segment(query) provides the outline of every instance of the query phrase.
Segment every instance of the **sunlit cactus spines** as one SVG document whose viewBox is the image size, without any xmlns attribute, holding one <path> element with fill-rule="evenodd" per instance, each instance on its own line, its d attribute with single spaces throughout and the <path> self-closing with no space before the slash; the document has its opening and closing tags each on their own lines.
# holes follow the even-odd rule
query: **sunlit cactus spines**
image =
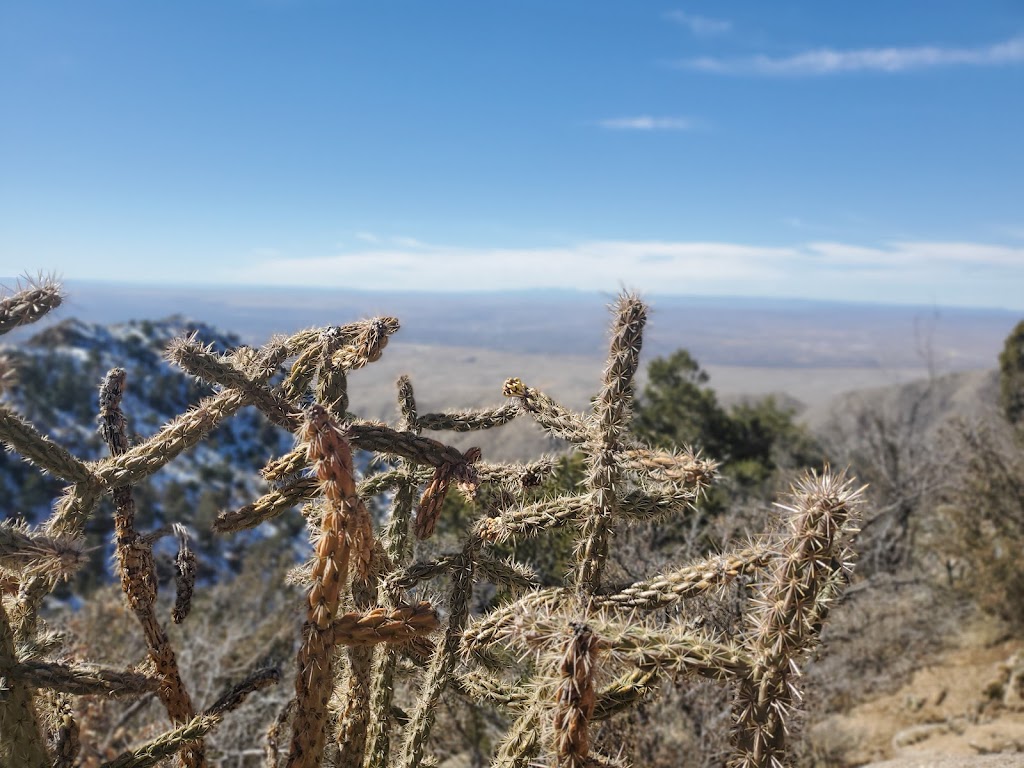
<svg viewBox="0 0 1024 768">
<path fill-rule="evenodd" d="M 30 278 L 17 285 L 9 295 L 0 296 L 0 336 L 16 328 L 33 323 L 61 305 L 65 296 L 60 286 L 53 278 L 42 276 L 34 279 Z"/>
<path fill-rule="evenodd" d="M 766 570 L 750 613 L 749 641 L 753 664 L 740 681 L 735 706 L 737 756 L 733 763 L 738 766 L 761 766 L 781 762 L 786 750 L 788 715 L 794 704 L 798 663 L 816 643 L 829 603 L 834 597 L 830 589 L 836 575 L 847 575 L 852 567 L 846 545 L 854 532 L 864 489 L 855 489 L 853 481 L 826 469 L 822 474 L 811 474 L 793 487 L 789 501 L 779 505 L 785 515 L 785 528 L 778 536 L 776 555 Z"/>
<path fill-rule="evenodd" d="M 80 541 L 74 538 L 53 538 L 20 524 L 8 521 L 0 522 L 0 570 L 20 575 L 57 574 L 61 576 L 69 576 L 84 564 L 84 555 Z"/>
<path fill-rule="evenodd" d="M 828 470 L 799 480 L 780 508 L 780 526 L 719 552 L 622 579 L 615 569 L 616 534 L 643 522 L 670 530 L 692 521 L 694 506 L 717 480 L 717 462 L 683 446 L 672 450 L 643 444 L 631 430 L 632 396 L 648 309 L 631 293 L 615 302 L 608 358 L 589 413 L 575 412 L 517 377 L 495 382 L 493 406 L 420 414 L 410 378 L 398 379 L 396 417 L 389 423 L 363 419 L 347 383 L 385 355 L 399 321 L 385 316 L 274 338 L 266 346 L 220 352 L 190 336 L 171 343 L 166 358 L 215 390 L 148 438 L 131 442 L 122 406 L 132 371 L 115 367 L 103 380 L 97 411 L 109 457 L 86 462 L 6 405 L 0 405 L 0 436 L 8 450 L 67 485 L 43 525 L 0 523 L 0 766 L 74 766 L 82 748 L 97 737 L 74 717 L 79 696 L 115 696 L 135 700 L 153 693 L 163 706 L 161 723 L 105 765 L 144 767 L 171 758 L 186 766 L 215 765 L 206 741 L 249 698 L 279 683 L 295 695 L 266 725 L 264 749 L 271 768 L 418 768 L 437 764 L 439 711 L 447 702 L 468 701 L 507 725 L 487 754 L 496 767 L 628 765 L 629 755 L 603 754 L 594 733 L 602 722 L 628 715 L 682 675 L 710 680 L 733 691 L 733 765 L 760 768 L 785 764 L 800 683 L 797 670 L 814 646 L 850 572 L 861 497 L 852 480 Z M 260 473 L 265 485 L 240 507 L 220 510 L 209 524 L 217 535 L 232 536 L 303 513 L 313 558 L 293 573 L 304 591 L 287 667 L 249 667 L 207 702 L 178 666 L 179 649 L 188 649 L 190 624 L 204 613 L 195 538 L 206 533 L 172 519 L 163 531 L 140 530 L 133 487 L 198 445 L 243 408 L 256 408 L 272 426 L 296 437 L 295 447 L 271 459 Z M 114 571 L 149 658 L 148 666 L 116 669 L 70 656 L 39 615 L 44 598 L 82 563 L 85 533 L 104 496 L 114 501 Z M 498 429 L 517 418 L 529 418 L 568 447 L 585 469 L 582 484 L 556 491 L 559 457 L 495 464 L 477 448 L 457 449 L 445 435 Z M 45 281 L 0 301 L 0 334 L 36 319 L 60 304 L 60 287 Z M 182 626 L 177 650 L 158 615 L 153 541 L 171 531 L 176 543 L 171 619 Z M 709 598 L 730 590 L 745 597 L 742 632 L 733 637 L 702 621 Z M 543 545 L 559 536 L 574 553 L 564 574 L 543 575 L 520 552 Z"/>
</svg>

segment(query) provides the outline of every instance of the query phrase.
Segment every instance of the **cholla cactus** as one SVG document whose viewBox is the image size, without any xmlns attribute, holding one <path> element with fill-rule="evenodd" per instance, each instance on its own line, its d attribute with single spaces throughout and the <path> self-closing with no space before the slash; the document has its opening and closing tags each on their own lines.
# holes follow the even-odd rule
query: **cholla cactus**
<svg viewBox="0 0 1024 768">
<path fill-rule="evenodd" d="M 625 588 L 609 588 L 604 575 L 616 529 L 634 522 L 684 517 L 715 477 L 716 463 L 689 450 L 666 451 L 639 444 L 629 432 L 632 392 L 647 310 L 637 296 L 618 300 L 607 368 L 591 414 L 574 413 L 515 377 L 504 383 L 505 403 L 489 409 L 420 415 L 409 379 L 398 380 L 399 420 L 395 427 L 360 419 L 349 408 L 347 376 L 378 360 L 399 323 L 388 317 L 304 332 L 222 355 L 188 337 L 170 345 L 168 359 L 219 389 L 145 441 L 130 446 L 120 405 L 129 376 L 116 368 L 103 380 L 98 411 L 110 458 L 85 463 L 0 404 L 0 440 L 27 460 L 69 484 L 41 529 L 0 523 L 0 671 L 6 692 L 0 698 L 0 766 L 73 766 L 81 738 L 69 697 L 93 694 L 136 696 L 154 690 L 167 713 L 168 731 L 107 765 L 150 766 L 173 755 L 185 766 L 208 765 L 203 739 L 247 696 L 279 680 L 278 670 L 255 669 L 213 703 L 194 702 L 155 608 L 157 585 L 150 546 L 159 533 L 137 531 L 132 486 L 194 446 L 243 406 L 256 406 L 273 424 L 296 435 L 300 445 L 262 470 L 270 490 L 250 504 L 220 513 L 212 527 L 221 534 L 250 529 L 301 506 L 312 530 L 304 622 L 296 631 L 295 695 L 267 733 L 269 763 L 291 767 L 412 768 L 432 764 L 431 737 L 438 705 L 448 696 L 505 711 L 513 720 L 494 757 L 496 766 L 527 766 L 541 760 L 573 768 L 618 763 L 591 748 L 592 724 L 628 711 L 677 674 L 701 675 L 735 688 L 734 765 L 762 768 L 784 761 L 788 718 L 797 691 L 797 664 L 817 640 L 822 623 L 848 577 L 860 495 L 842 474 L 810 475 L 794 487 L 782 528 L 733 551 L 653 574 Z M 127 603 L 139 621 L 151 664 L 145 673 L 46 659 L 55 649 L 37 618 L 41 599 L 79 562 L 84 527 L 104 495 L 114 499 L 117 571 Z M 556 468 L 550 457 L 523 464 L 490 464 L 476 447 L 464 452 L 421 433 L 496 429 L 519 416 L 529 416 L 552 435 L 569 442 L 586 459 L 586 485 L 573 493 L 538 500 L 527 492 Z M 745 632 L 725 638 L 698 626 L 684 625 L 663 609 L 720 589 L 741 575 L 754 582 Z M 540 589 L 531 569 L 496 550 L 556 528 L 571 531 L 576 543 L 574 566 L 561 587 Z M 57 286 L 44 282 L 0 302 L 0 333 L 35 319 L 61 300 Z M 466 497 L 472 520 L 451 552 L 423 543 L 444 523 L 444 499 L 455 491 Z M 177 526 L 175 623 L 187 622 L 196 566 L 186 528 Z M 509 601 L 473 616 L 474 589 L 486 581 L 511 594 Z M 359 479 L 352 452 L 371 451 L 388 468 Z M 395 681 L 411 667 L 416 700 L 398 707 Z M 416 592 L 427 581 L 446 582 L 436 607 Z M 366 504 L 384 494 L 389 506 L 382 524 L 375 524 Z"/>
</svg>

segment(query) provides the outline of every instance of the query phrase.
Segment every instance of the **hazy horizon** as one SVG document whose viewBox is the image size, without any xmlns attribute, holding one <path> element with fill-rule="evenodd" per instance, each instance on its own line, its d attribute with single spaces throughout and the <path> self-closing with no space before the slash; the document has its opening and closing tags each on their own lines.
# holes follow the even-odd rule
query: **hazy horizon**
<svg viewBox="0 0 1024 768">
<path fill-rule="evenodd" d="M 276 333 L 290 333 L 305 327 L 339 324 L 377 315 L 396 315 L 402 324 L 395 343 L 536 355 L 603 357 L 607 349 L 607 307 L 614 294 L 557 291 L 448 293 L 359 291 L 330 289 L 197 288 L 70 281 L 65 286 L 67 300 L 43 325 L 74 317 L 87 322 L 112 323 L 133 320 L 158 320 L 178 313 L 238 334 L 245 343 L 260 344 Z M 687 348 L 704 364 L 772 368 L 867 368 L 963 370 L 993 367 L 1006 336 L 1021 317 L 1010 310 L 903 306 L 864 303 L 724 297 L 694 297 L 642 294 L 651 307 L 644 351 L 648 358 Z"/>
<path fill-rule="evenodd" d="M 776 296 L 734 293 L 711 294 L 639 290 L 633 289 L 623 281 L 605 290 L 567 287 L 491 288 L 472 287 L 444 290 L 429 287 L 419 288 L 366 288 L 345 286 L 327 287 L 312 285 L 295 285 L 279 286 L 267 283 L 197 283 L 166 281 L 90 279 L 86 278 L 64 279 L 60 274 L 43 272 L 0 277 L 0 290 L 13 291 L 17 285 L 30 283 L 42 277 L 56 280 L 73 292 L 77 286 L 122 291 L 134 289 L 205 294 L 213 293 L 250 294 L 271 293 L 278 298 L 317 294 L 375 296 L 452 296 L 469 298 L 489 296 L 583 298 L 601 297 L 611 303 L 622 290 L 633 291 L 647 300 L 715 304 L 748 304 L 754 306 L 778 306 L 809 305 L 887 308 L 1024 315 L 1024 307 L 994 306 L 975 304 L 941 304 L 933 302 L 905 302 L 865 299 L 838 299 L 780 295 Z"/>
</svg>

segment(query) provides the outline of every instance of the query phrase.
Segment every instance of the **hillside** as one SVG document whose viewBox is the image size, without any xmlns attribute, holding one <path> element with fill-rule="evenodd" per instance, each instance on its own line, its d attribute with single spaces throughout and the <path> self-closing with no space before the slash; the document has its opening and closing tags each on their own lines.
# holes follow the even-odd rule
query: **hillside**
<svg viewBox="0 0 1024 768">
<path fill-rule="evenodd" d="M 128 371 L 124 408 L 131 442 L 138 442 L 212 391 L 163 360 L 164 349 L 171 340 L 192 334 L 221 352 L 239 346 L 238 337 L 176 315 L 165 320 L 134 322 L 106 326 L 69 319 L 47 328 L 18 345 L 0 347 L 14 372 L 14 380 L 4 397 L 18 413 L 78 455 L 95 460 L 107 454 L 96 425 L 98 385 L 107 371 L 118 366 Z M 186 521 L 197 540 L 205 573 L 228 568 L 234 553 L 214 540 L 208 526 L 221 507 L 245 504 L 264 490 L 258 471 L 269 457 L 290 449 L 294 438 L 269 424 L 252 409 L 246 409 L 211 435 L 210 439 L 172 462 L 165 471 L 135 488 L 141 524 L 152 530 L 172 521 Z M 7 453 L 0 453 L 0 485 L 8 498 L 7 513 L 37 523 L 47 516 L 52 500 L 60 495 L 63 485 Z M 90 522 L 89 537 L 99 548 L 92 553 L 96 567 L 82 571 L 81 577 L 86 583 L 102 577 L 111 550 L 112 510 L 106 507 Z"/>
</svg>

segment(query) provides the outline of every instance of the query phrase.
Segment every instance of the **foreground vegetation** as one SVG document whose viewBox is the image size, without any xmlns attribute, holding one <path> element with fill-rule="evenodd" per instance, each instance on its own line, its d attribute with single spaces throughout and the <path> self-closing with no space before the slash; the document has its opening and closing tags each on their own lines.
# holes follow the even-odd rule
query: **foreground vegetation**
<svg viewBox="0 0 1024 768">
<path fill-rule="evenodd" d="M 803 726 L 799 689 L 819 715 L 848 706 L 872 687 L 891 685 L 914 663 L 907 650 L 938 641 L 962 615 L 954 604 L 981 603 L 1011 625 L 1022 618 L 1019 546 L 1024 537 L 1019 429 L 1004 417 L 945 426 L 941 446 L 922 405 L 932 392 L 887 411 L 878 404 L 837 414 L 824 439 L 815 439 L 772 399 L 722 407 L 699 366 L 685 351 L 651 363 L 645 391 L 632 398 L 647 308 L 633 296 L 617 302 L 608 364 L 591 414 L 573 413 L 517 378 L 504 382 L 505 403 L 487 410 L 420 414 L 409 379 L 398 381 L 399 422 L 393 427 L 358 419 L 347 401 L 347 376 L 379 358 L 399 323 L 385 318 L 299 333 L 256 350 L 240 347 L 221 354 L 188 337 L 167 349 L 172 362 L 216 390 L 147 440 L 130 442 L 122 406 L 132 373 L 114 368 L 103 378 L 98 411 L 109 458 L 82 462 L 7 408 L 0 409 L 0 437 L 22 457 L 69 485 L 49 520 L 35 528 L 7 523 L 0 527 L 0 676 L 0 758 L 4 765 L 149 765 L 172 758 L 185 765 L 418 766 L 448 760 L 474 765 L 773 765 L 783 762 L 842 766 L 842 757 Z M 247 405 L 298 439 L 298 446 L 264 467 L 267 493 L 237 508 L 221 509 L 201 531 L 186 504 L 176 525 L 143 531 L 146 509 L 134 489 Z M 565 456 L 493 465 L 475 449 L 462 452 L 421 433 L 491 429 L 527 416 L 571 447 Z M 118 589 L 90 588 L 74 611 L 47 603 L 46 596 L 87 559 L 82 542 L 105 497 L 113 501 Z M 294 532 L 298 506 L 309 529 L 310 562 L 300 567 L 279 536 L 246 539 L 241 570 L 235 579 L 196 582 L 195 540 L 275 527 Z M 30 286 L 0 304 L 0 331 L 30 322 L 60 303 L 56 285 Z M 851 539 L 867 507 L 853 602 L 835 609 L 851 579 Z M 867 497 L 839 472 L 806 472 L 830 456 L 872 481 Z M 1003 374 L 1006 416 L 1013 412 L 1013 358 L 1008 351 Z M 155 547 L 173 536 L 173 567 L 166 575 Z M 764 501 L 792 481 L 789 497 L 770 515 Z M 366 473 L 356 471 L 360 451 L 373 454 Z M 824 633 L 825 653 L 808 660 Z"/>
</svg>

